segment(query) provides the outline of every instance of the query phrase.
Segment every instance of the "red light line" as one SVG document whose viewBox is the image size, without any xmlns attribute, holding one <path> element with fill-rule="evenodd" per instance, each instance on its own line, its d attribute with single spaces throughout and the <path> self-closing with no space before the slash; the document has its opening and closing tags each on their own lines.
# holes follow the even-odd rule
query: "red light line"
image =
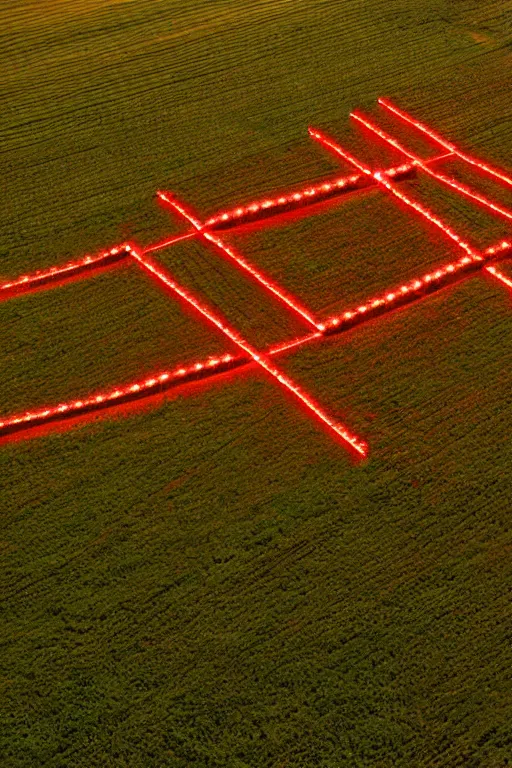
<svg viewBox="0 0 512 768">
<path fill-rule="evenodd" d="M 143 249 L 143 253 L 148 253 L 152 252 L 168 247 L 177 243 L 181 241 L 193 238 L 197 236 L 197 231 L 193 231 L 180 235 L 175 236 L 163 241 L 147 247 Z"/>
<path fill-rule="evenodd" d="M 398 199 L 418 213 L 439 229 L 459 247 L 466 252 L 467 264 L 470 261 L 481 261 L 482 257 L 479 253 L 465 242 L 449 227 L 438 217 L 421 204 L 413 200 L 403 193 L 393 184 L 386 178 L 382 172 L 373 172 L 359 161 L 344 150 L 336 143 L 316 129 L 310 128 L 310 135 L 319 142 L 368 175 L 372 175 L 375 179 Z"/>
<path fill-rule="evenodd" d="M 253 361 L 245 355 L 235 356 L 226 353 L 215 357 L 211 357 L 193 364 L 182 365 L 172 371 L 165 371 L 154 374 L 149 374 L 147 378 L 116 387 L 110 392 L 104 392 L 53 406 L 47 406 L 33 412 L 27 412 L 0 419 L 0 435 L 22 429 L 26 429 L 53 420 L 79 416 L 86 412 L 114 406 L 124 402 L 151 395 L 185 383 L 211 377 L 236 368 L 246 366 Z M 314 333 L 271 348 L 266 352 L 272 356 L 322 337 L 322 333 Z"/>
<path fill-rule="evenodd" d="M 454 189 L 462 195 L 471 199 L 494 212 L 512 221 L 512 212 L 497 205 L 484 196 L 475 193 L 470 188 L 443 174 L 430 169 L 419 157 L 405 148 L 396 140 L 365 117 L 358 113 L 352 112 L 351 117 L 363 125 L 382 140 L 413 161 L 414 164 L 427 174 L 438 181 Z"/>
<path fill-rule="evenodd" d="M 500 272 L 493 266 L 489 266 L 484 269 L 488 272 L 493 276 L 500 281 L 509 288 L 512 289 L 512 280 L 508 278 Z"/>
<path fill-rule="evenodd" d="M 416 120 L 409 114 L 395 106 L 388 99 L 379 98 L 378 103 L 402 120 L 412 126 L 426 135 L 435 142 L 459 157 L 462 160 L 471 165 L 511 186 L 512 186 L 512 179 L 503 173 L 497 170 L 477 159 L 463 152 L 452 143 L 444 139 L 425 124 Z"/>
<path fill-rule="evenodd" d="M 160 282 L 179 296 L 197 311 L 236 345 L 289 392 L 297 398 L 303 405 L 361 456 L 367 455 L 367 445 L 343 426 L 332 419 L 306 394 L 299 389 L 288 376 L 284 374 L 262 353 L 257 350 L 205 305 L 201 303 L 167 274 L 136 251 L 131 248 L 131 254 L 145 270 L 150 272 Z"/>
<path fill-rule="evenodd" d="M 268 198 L 251 202 L 214 214 L 205 222 L 205 226 L 212 230 L 232 228 L 251 221 L 256 221 L 316 204 L 321 201 L 332 198 L 357 190 L 367 189 L 376 186 L 375 181 L 362 174 L 320 181 L 315 185 L 310 185 L 291 192 L 286 192 L 275 198 Z M 390 168 L 384 172 L 396 180 L 400 180 L 409 176 L 415 171 L 415 165 L 410 163 Z M 428 164 L 437 162 L 451 156 L 451 152 L 426 160 Z"/>
<path fill-rule="evenodd" d="M 150 374 L 147 378 L 114 388 L 111 392 L 105 392 L 34 411 L 7 417 L 0 419 L 0 435 L 17 430 L 26 429 L 53 420 L 77 416 L 87 412 L 115 406 L 127 401 L 149 396 L 169 388 L 193 381 L 214 376 L 232 369 L 248 365 L 252 360 L 245 355 L 235 356 L 227 353 L 192 364 L 183 365 L 174 370 Z M 383 313 L 393 309 L 403 296 L 403 288 L 394 291 L 394 298 L 390 299 L 391 293 L 387 291 L 384 302 L 379 299 L 367 300 L 364 313 L 361 308 L 328 320 L 323 327 L 323 333 L 315 333 L 274 346 L 266 351 L 266 355 L 273 356 L 317 339 L 340 332 L 368 320 L 373 316 L 372 311 L 378 306 L 383 308 Z M 512 254 L 512 244 L 505 241 L 489 248 L 484 252 L 487 259 L 494 259 Z M 438 272 L 422 278 L 423 282 L 435 289 L 442 287 L 441 278 Z M 504 282 L 508 287 L 512 287 L 512 282 L 492 266 L 484 267 L 493 275 Z M 410 301 L 422 298 L 418 285 L 412 280 Z M 442 268 L 448 273 L 453 272 L 448 265 Z"/>
<path fill-rule="evenodd" d="M 113 248 L 95 257 L 87 256 L 77 262 L 70 262 L 64 265 L 51 267 L 45 270 L 22 276 L 10 281 L 0 284 L 0 300 L 5 297 L 30 291 L 42 285 L 71 277 L 81 272 L 96 269 L 110 263 L 120 261 L 128 256 L 129 252 L 124 244 Z"/>
<path fill-rule="evenodd" d="M 493 267 L 484 267 L 484 261 L 473 261 L 464 256 L 457 261 L 443 265 L 420 277 L 414 278 L 407 283 L 366 301 L 358 306 L 339 315 L 326 320 L 323 325 L 324 333 L 336 333 L 355 326 L 373 317 L 384 314 L 399 306 L 411 303 L 424 297 L 427 292 L 432 293 L 439 290 L 465 273 L 467 275 L 475 272 L 483 267 L 496 276 L 497 270 Z M 503 241 L 497 245 L 489 248 L 484 253 L 485 261 L 512 254 L 512 243 Z"/>
<path fill-rule="evenodd" d="M 170 207 L 176 211 L 196 228 L 198 235 L 216 246 L 218 250 L 245 271 L 249 273 L 253 278 L 269 291 L 273 293 L 277 298 L 305 320 L 316 329 L 318 328 L 317 324 L 313 316 L 293 298 L 284 293 L 282 289 L 272 282 L 265 276 L 250 264 L 238 253 L 230 246 L 228 246 L 218 237 L 207 230 L 196 217 L 191 214 L 188 210 L 173 197 L 171 197 L 162 192 L 158 192 L 159 197 Z"/>
</svg>

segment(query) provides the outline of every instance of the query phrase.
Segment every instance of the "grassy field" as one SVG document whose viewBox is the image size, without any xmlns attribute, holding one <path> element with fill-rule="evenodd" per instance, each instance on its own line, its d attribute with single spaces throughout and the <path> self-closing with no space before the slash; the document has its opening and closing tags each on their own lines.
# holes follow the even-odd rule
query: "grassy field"
<svg viewBox="0 0 512 768">
<path fill-rule="evenodd" d="M 415 305 L 329 340 L 284 354 L 280 365 L 371 445 L 371 458 L 359 465 L 271 381 L 250 367 L 176 392 L 155 404 L 27 439 L 0 442 L 1 553 L 0 765 L 9 768 L 367 768 L 500 768 L 512 764 L 511 524 L 512 298 L 498 283 L 480 275 Z M 101 250 L 128 237 L 148 245 L 182 227 L 152 199 L 156 188 L 173 189 L 203 213 L 345 170 L 308 139 L 307 124 L 324 128 L 369 161 L 384 162 L 385 154 L 349 125 L 348 114 L 355 107 L 375 111 L 375 97 L 385 94 L 483 157 L 512 168 L 512 1 L 503 0 L 109 0 L 3 0 L 0 9 L 0 129 L 4 195 L 0 212 L 0 276 L 5 278 Z M 0 414 L 82 394 L 230 348 L 226 341 L 166 296 L 132 265 L 0 304 Z M 451 247 L 376 191 L 325 206 L 318 215 L 226 237 L 323 317 L 450 259 Z M 301 328 L 285 311 L 200 244 L 182 243 L 157 258 L 237 324 L 251 341 L 270 343 L 295 336 Z M 504 236 L 507 228 L 423 180 L 402 186 L 444 214 L 481 248 Z M 484 183 L 484 187 L 510 206 L 510 195 Z"/>
</svg>

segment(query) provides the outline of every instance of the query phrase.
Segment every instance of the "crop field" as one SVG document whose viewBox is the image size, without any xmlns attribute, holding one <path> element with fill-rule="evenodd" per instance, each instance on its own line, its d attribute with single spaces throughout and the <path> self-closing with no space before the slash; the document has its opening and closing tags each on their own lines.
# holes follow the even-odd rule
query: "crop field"
<svg viewBox="0 0 512 768">
<path fill-rule="evenodd" d="M 323 334 L 328 320 L 394 290 L 461 258 L 464 248 L 378 184 L 266 220 L 215 233 L 304 307 L 314 323 L 286 305 L 200 235 L 148 250 L 191 229 L 166 192 L 170 191 L 204 222 L 221 212 L 358 172 L 317 137 L 326 136 L 375 171 L 402 164 L 405 158 L 348 116 L 356 108 L 428 162 L 439 149 L 376 103 L 385 96 L 475 156 L 512 177 L 512 0 L 68 0 L 3 0 L 0 4 L 0 151 L 4 192 L 0 212 L 0 767 L 13 768 L 495 768 L 512 765 L 512 257 L 504 247 L 499 280 L 487 268 L 341 333 Z M 480 253 L 512 236 L 512 223 L 416 170 L 395 187 L 436 215 Z M 249 355 L 237 368 L 240 346 L 148 273 L 146 257 L 259 350 L 328 415 L 370 446 L 363 460 Z M 1 286 L 22 276 L 97 255 L 129 241 L 118 260 L 12 296 Z M 452 155 L 429 165 L 512 212 L 512 190 Z M 78 404 L 78 415 L 3 434 L 4 419 L 68 402 Z M 138 398 L 137 383 L 178 368 L 191 380 Z M 134 398 L 86 412 L 87 397 L 131 386 Z M 213 362 L 225 366 L 206 379 L 199 370 Z M 307 344 L 275 349 L 317 331 Z"/>
</svg>

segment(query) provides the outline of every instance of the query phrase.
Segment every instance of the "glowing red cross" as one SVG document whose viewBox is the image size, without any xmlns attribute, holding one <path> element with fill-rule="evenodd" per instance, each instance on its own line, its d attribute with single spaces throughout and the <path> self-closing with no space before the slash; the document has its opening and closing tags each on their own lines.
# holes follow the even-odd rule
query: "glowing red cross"
<svg viewBox="0 0 512 768">
<path fill-rule="evenodd" d="M 445 174 L 435 170 L 437 161 L 451 157 L 457 157 L 500 182 L 512 187 L 512 178 L 467 154 L 386 100 L 380 98 L 379 103 L 394 115 L 421 132 L 445 150 L 445 154 L 426 160 L 420 158 L 359 113 L 350 115 L 370 132 L 402 154 L 407 159 L 403 165 L 383 171 L 374 171 L 320 131 L 310 127 L 310 135 L 329 150 L 356 168 L 359 174 L 331 179 L 276 197 L 253 202 L 213 216 L 203 223 L 170 193 L 158 192 L 161 201 L 190 224 L 193 228 L 183 235 L 175 236 L 143 249 L 127 244 L 113 248 L 106 253 L 18 278 L 0 285 L 0 298 L 7 298 L 90 271 L 107 264 L 131 258 L 164 287 L 189 305 L 213 326 L 220 330 L 241 352 L 236 356 L 227 354 L 169 371 L 161 372 L 144 380 L 121 386 L 110 392 L 91 395 L 82 399 L 0 419 L 0 435 L 34 427 L 41 424 L 112 406 L 196 379 L 218 374 L 254 362 L 360 458 L 367 455 L 367 444 L 331 416 L 273 362 L 273 358 L 287 349 L 330 336 L 404 304 L 413 302 L 453 281 L 482 269 L 511 289 L 512 282 L 491 263 L 512 253 L 512 244 L 505 241 L 480 252 L 462 238 L 436 214 L 401 191 L 396 182 L 413 176 L 418 169 L 501 217 L 512 221 L 512 212 Z M 362 190 L 372 186 L 380 187 L 438 229 L 462 251 L 462 256 L 454 261 L 327 320 L 319 320 L 297 299 L 259 270 L 219 237 L 218 231 L 304 207 L 356 190 Z M 257 349 L 210 307 L 196 297 L 159 264 L 151 260 L 150 253 L 194 237 L 201 239 L 221 256 L 230 260 L 268 291 L 310 328 L 309 333 L 265 350 Z"/>
</svg>

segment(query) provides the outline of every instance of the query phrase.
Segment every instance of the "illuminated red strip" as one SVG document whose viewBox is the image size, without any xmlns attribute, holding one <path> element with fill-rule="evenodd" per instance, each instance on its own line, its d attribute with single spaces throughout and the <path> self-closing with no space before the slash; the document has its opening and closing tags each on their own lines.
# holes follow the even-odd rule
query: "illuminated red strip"
<svg viewBox="0 0 512 768">
<path fill-rule="evenodd" d="M 209 358 L 191 365 L 181 366 L 172 371 L 165 371 L 150 375 L 146 379 L 115 387 L 111 392 L 105 392 L 34 411 L 0 419 L 0 435 L 23 429 L 27 429 L 52 420 L 75 417 L 84 413 L 114 406 L 143 397 L 147 397 L 185 383 L 211 377 L 236 368 L 245 366 L 252 362 L 250 358 L 228 354 L 223 354 L 217 357 Z M 270 348 L 266 354 L 273 356 L 321 337 L 322 333 L 316 333 Z"/>
<path fill-rule="evenodd" d="M 127 257 L 129 252 L 124 244 L 113 248 L 95 257 L 87 256 L 76 262 L 70 262 L 62 266 L 54 267 L 17 278 L 13 280 L 0 284 L 0 300 L 5 296 L 27 292 L 46 284 L 68 278 L 85 271 L 90 271 L 121 260 Z"/>
<path fill-rule="evenodd" d="M 275 367 L 267 356 L 257 350 L 215 314 L 212 310 L 201 303 L 166 273 L 132 249 L 132 255 L 144 269 L 148 271 L 164 285 L 179 296 L 196 310 L 235 344 L 255 362 L 292 394 L 321 421 L 362 456 L 367 455 L 367 445 L 357 437 L 353 435 L 342 425 L 335 422 L 305 393 L 294 384 L 292 380 Z"/>
<path fill-rule="evenodd" d="M 312 137 L 366 174 L 371 175 L 383 186 L 397 198 L 422 216 L 439 229 L 459 247 L 466 252 L 467 256 L 463 259 L 463 263 L 468 263 L 471 261 L 482 261 L 482 256 L 465 242 L 448 226 L 438 217 L 421 204 L 413 200 L 403 193 L 385 177 L 383 173 L 378 171 L 373 173 L 370 169 L 348 153 L 332 140 L 316 129 L 310 128 L 309 130 Z"/>
<path fill-rule="evenodd" d="M 320 182 L 314 186 L 309 185 L 292 192 L 284 193 L 278 197 L 253 201 L 213 215 L 205 221 L 205 226 L 212 230 L 237 226 L 242 222 L 264 218 L 317 203 L 321 200 L 374 185 L 361 175 L 355 175 L 348 177 L 341 177 Z M 392 175 L 406 175 L 415 169 L 409 164 L 387 171 Z"/>
<path fill-rule="evenodd" d="M 282 302 L 308 322 L 312 326 L 317 329 L 317 324 L 313 316 L 293 298 L 284 293 L 278 286 L 257 270 L 230 246 L 228 246 L 218 237 L 207 230 L 196 217 L 195 217 L 181 204 L 173 197 L 171 197 L 162 192 L 158 192 L 159 197 L 170 207 L 176 211 L 195 227 L 199 236 L 214 244 L 221 252 L 240 267 L 247 272 L 258 282 L 271 292 Z"/>
<path fill-rule="evenodd" d="M 321 201 L 339 196 L 357 190 L 362 190 L 376 186 L 375 181 L 361 174 L 324 180 L 313 186 L 309 185 L 290 192 L 286 192 L 275 198 L 267 198 L 250 202 L 214 214 L 202 225 L 212 231 L 236 227 L 242 224 L 260 220 L 316 204 Z M 407 178 L 416 171 L 414 164 L 408 163 L 387 169 L 385 173 L 396 180 Z M 451 152 L 430 159 L 425 162 L 432 164 L 451 156 Z"/>
<path fill-rule="evenodd" d="M 508 287 L 512 289 L 512 280 L 508 278 L 500 272 L 493 266 L 489 266 L 484 269 Z"/>
<path fill-rule="evenodd" d="M 454 189 L 463 196 L 467 197 L 498 214 L 512 221 L 512 212 L 497 205 L 484 196 L 475 193 L 470 188 L 443 174 L 430 169 L 425 162 L 416 155 L 405 148 L 395 139 L 378 127 L 367 118 L 358 113 L 352 112 L 351 117 L 363 125 L 382 140 L 413 161 L 413 164 L 420 168 L 427 174 L 438 181 Z"/>
<path fill-rule="evenodd" d="M 144 248 L 143 253 L 148 253 L 163 249 L 164 248 L 169 247 L 181 241 L 193 238 L 197 236 L 197 231 L 193 231 L 185 234 L 174 236 L 170 238 L 150 246 Z"/>
<path fill-rule="evenodd" d="M 75 417 L 87 412 L 115 406 L 140 397 L 147 397 L 170 388 L 195 380 L 211 377 L 232 369 L 245 366 L 252 361 L 245 356 L 235 356 L 226 353 L 197 363 L 179 367 L 173 371 L 166 371 L 150 375 L 146 379 L 117 387 L 110 392 L 95 395 L 35 411 L 11 416 L 0 420 L 0 434 L 5 434 L 16 430 L 27 429 L 52 420 Z M 388 292 L 378 299 L 368 300 L 364 311 L 360 307 L 329 320 L 322 326 L 323 334 L 318 332 L 274 346 L 266 351 L 266 355 L 273 356 L 318 339 L 344 330 L 371 319 L 373 310 L 377 307 L 385 307 L 385 311 L 392 311 L 402 299 L 406 285 L 392 292 Z M 512 254 L 512 244 L 504 241 L 485 250 L 486 259 L 494 259 Z M 437 271 L 420 279 L 425 286 L 429 286 L 435 290 L 442 287 L 440 271 Z M 417 280 L 410 283 L 410 301 L 422 299 Z M 512 283 L 493 266 L 484 267 L 493 275 L 504 282 L 508 287 L 512 287 Z M 450 269 L 451 264 L 441 268 L 448 274 L 454 271 Z"/>
<path fill-rule="evenodd" d="M 444 139 L 425 124 L 418 121 L 408 114 L 394 105 L 388 99 L 379 98 L 378 103 L 401 119 L 426 135 L 435 142 L 451 152 L 467 163 L 472 165 L 478 168 L 482 171 L 494 177 L 511 186 L 512 186 L 512 179 L 503 173 L 482 162 L 471 156 L 464 153 L 453 144 Z"/>
<path fill-rule="evenodd" d="M 370 299 L 356 307 L 326 321 L 321 325 L 325 333 L 336 333 L 355 326 L 369 319 L 383 314 L 396 308 L 423 298 L 427 292 L 432 293 L 439 290 L 465 273 L 467 275 L 479 271 L 482 267 L 488 270 L 492 275 L 499 276 L 494 267 L 484 267 L 485 261 L 473 261 L 466 257 L 462 257 L 457 261 L 443 265 L 432 271 L 423 275 L 377 297 Z M 484 253 L 485 260 L 489 260 L 510 255 L 512 251 L 512 243 L 503 240 L 499 245 L 488 248 Z"/>
</svg>

